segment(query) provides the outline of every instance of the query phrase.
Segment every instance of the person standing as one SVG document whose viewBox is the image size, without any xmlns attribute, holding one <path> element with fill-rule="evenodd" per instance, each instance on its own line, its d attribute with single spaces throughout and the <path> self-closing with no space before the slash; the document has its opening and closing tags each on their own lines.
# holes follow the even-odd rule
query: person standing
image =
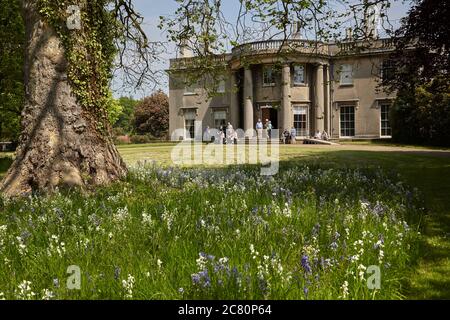
<svg viewBox="0 0 450 320">
<path fill-rule="evenodd" d="M 234 139 L 234 129 L 230 122 L 228 122 L 227 127 L 226 138 L 227 136 L 227 144 L 232 144 Z"/>
<path fill-rule="evenodd" d="M 272 137 L 272 131 L 273 127 L 271 121 L 268 121 L 267 126 L 266 124 L 267 134 L 267 138 L 270 140 Z"/>
<path fill-rule="evenodd" d="M 288 144 L 289 142 L 290 137 L 290 133 L 288 129 L 285 129 L 283 132 L 283 142 L 284 144 Z"/>
<path fill-rule="evenodd" d="M 256 128 L 258 139 L 261 139 L 262 138 L 263 124 L 261 120 L 262 119 L 258 119 L 257 123 L 256 124 Z"/>
<path fill-rule="evenodd" d="M 203 139 L 204 141 L 209 143 L 210 141 L 211 143 L 210 129 L 210 128 L 211 127 L 207 126 L 204 131 Z"/>
<path fill-rule="evenodd" d="M 297 128 L 293 127 L 292 126 L 290 134 L 291 140 L 291 144 L 296 144 L 296 129 Z"/>
</svg>

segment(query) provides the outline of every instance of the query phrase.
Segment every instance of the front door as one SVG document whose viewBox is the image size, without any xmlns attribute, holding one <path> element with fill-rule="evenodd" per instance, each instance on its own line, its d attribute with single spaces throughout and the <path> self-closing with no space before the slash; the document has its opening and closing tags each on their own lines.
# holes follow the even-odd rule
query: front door
<svg viewBox="0 0 450 320">
<path fill-rule="evenodd" d="M 278 111 L 275 109 L 271 107 L 262 107 L 261 110 L 261 119 L 265 127 L 266 123 L 266 119 L 267 120 L 271 121 L 273 129 L 278 129 Z"/>
</svg>

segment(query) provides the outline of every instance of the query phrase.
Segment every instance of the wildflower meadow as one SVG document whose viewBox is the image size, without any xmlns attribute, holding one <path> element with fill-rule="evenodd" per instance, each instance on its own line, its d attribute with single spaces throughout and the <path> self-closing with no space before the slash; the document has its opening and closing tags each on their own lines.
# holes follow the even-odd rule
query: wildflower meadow
<svg viewBox="0 0 450 320">
<path fill-rule="evenodd" d="M 395 177 L 376 169 L 327 169 L 316 166 L 298 165 L 282 166 L 278 175 L 271 177 L 260 176 L 258 168 L 246 166 L 229 168 L 196 168 L 186 169 L 165 167 L 153 164 L 132 168 L 127 180 L 87 195 L 79 191 L 62 191 L 46 196 L 32 195 L 25 199 L 0 200 L 0 299 L 397 299 L 402 298 L 402 288 L 411 267 L 417 259 L 421 205 L 419 196 Z M 70 288 L 70 266 L 79 268 L 80 288 Z"/>
</svg>

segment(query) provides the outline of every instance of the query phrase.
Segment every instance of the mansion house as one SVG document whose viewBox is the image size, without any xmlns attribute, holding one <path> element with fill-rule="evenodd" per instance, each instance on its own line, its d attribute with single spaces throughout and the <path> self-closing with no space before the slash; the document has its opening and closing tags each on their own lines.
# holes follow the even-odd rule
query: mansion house
<svg viewBox="0 0 450 320">
<path fill-rule="evenodd" d="M 176 136 L 172 135 L 173 140 L 194 138 L 194 133 L 202 132 L 207 126 L 218 129 L 230 122 L 234 128 L 253 129 L 259 118 L 264 123 L 268 120 L 281 132 L 286 129 L 296 128 L 298 139 L 309 138 L 319 131 L 326 131 L 331 139 L 373 139 L 391 137 L 389 110 L 396 93 L 387 94 L 383 89 L 383 80 L 387 79 L 393 70 L 388 56 L 393 50 L 392 39 L 375 39 L 368 41 L 346 41 L 339 43 L 326 43 L 297 39 L 275 40 L 247 43 L 234 48 L 231 53 L 216 58 L 226 70 L 227 75 L 217 86 L 217 94 L 208 99 L 204 85 L 194 85 L 186 83 L 186 73 L 196 71 L 188 66 L 194 57 L 181 53 L 181 57 L 170 61 L 169 80 L 170 132 L 177 132 Z"/>
</svg>

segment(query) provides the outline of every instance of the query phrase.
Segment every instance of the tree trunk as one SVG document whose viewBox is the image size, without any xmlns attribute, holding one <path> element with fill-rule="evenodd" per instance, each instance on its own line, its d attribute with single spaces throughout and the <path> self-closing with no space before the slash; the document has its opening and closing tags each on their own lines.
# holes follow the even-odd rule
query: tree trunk
<svg viewBox="0 0 450 320">
<path fill-rule="evenodd" d="M 36 190 L 49 192 L 57 187 L 80 187 L 104 185 L 125 176 L 127 172 L 125 164 L 111 140 L 98 130 L 95 123 L 97 117 L 81 107 L 72 91 L 67 75 L 67 63 L 63 46 L 55 31 L 37 14 L 34 0 L 25 0 L 23 11 L 26 28 L 25 94 L 25 104 L 22 116 L 22 132 L 15 160 L 1 184 L 0 189 L 5 196 L 16 196 Z"/>
</svg>

